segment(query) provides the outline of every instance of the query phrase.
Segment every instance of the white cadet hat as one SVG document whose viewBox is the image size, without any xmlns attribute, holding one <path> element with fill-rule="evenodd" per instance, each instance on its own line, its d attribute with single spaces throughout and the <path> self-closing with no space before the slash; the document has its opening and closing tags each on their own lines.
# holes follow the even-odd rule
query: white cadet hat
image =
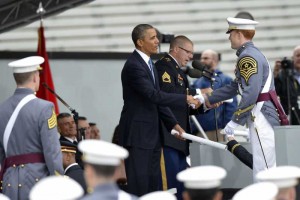
<svg viewBox="0 0 300 200">
<path fill-rule="evenodd" d="M 42 70 L 43 69 L 39 66 L 44 62 L 44 58 L 39 56 L 32 56 L 11 62 L 7 65 L 9 65 L 9 67 L 13 68 L 13 73 L 23 73 L 35 71 L 40 70 Z"/>
<path fill-rule="evenodd" d="M 257 180 L 260 181 L 266 181 L 271 182 L 277 185 L 278 188 L 285 188 L 292 187 L 296 186 L 298 182 L 298 178 L 300 178 L 300 168 L 295 166 L 277 166 L 279 167 L 275 167 L 262 171 L 260 171 L 256 176 Z"/>
<path fill-rule="evenodd" d="M 227 173 L 226 172 L 223 168 L 216 166 L 197 166 L 199 167 L 195 167 L 189 168 L 177 174 L 177 180 L 184 182 L 184 186 L 187 188 L 192 189 L 210 189 L 219 187 L 221 184 L 221 180 L 225 178 Z"/>
<path fill-rule="evenodd" d="M 258 22 L 253 20 L 247 19 L 237 18 L 229 17 L 228 16 L 227 21 L 229 25 L 227 33 L 226 31 L 227 34 L 231 32 L 233 30 L 255 30 L 255 26 L 259 23 Z"/>
<path fill-rule="evenodd" d="M 275 200 L 275 198 L 278 192 L 278 188 L 274 183 L 266 182 L 262 182 L 260 183 L 256 183 L 248 186 L 244 188 L 239 191 L 233 196 L 233 200 Z"/>
<path fill-rule="evenodd" d="M 0 200 L 9 200 L 11 199 L 6 196 L 0 193 Z"/>
<path fill-rule="evenodd" d="M 47 200 L 66 200 L 77 199 L 83 196 L 84 192 L 82 187 L 81 186 L 81 185 L 71 178 L 70 178 L 66 176 L 50 176 L 40 180 L 31 190 L 29 195 L 29 199 L 32 200 L 42 200 L 40 199 Z"/>
<path fill-rule="evenodd" d="M 170 192 L 164 191 L 155 191 L 157 192 L 152 192 L 147 194 L 140 197 L 139 200 L 176 200 L 176 197 L 172 194 Z"/>
<path fill-rule="evenodd" d="M 128 157 L 128 151 L 122 147 L 119 146 L 115 144 L 99 140 L 91 139 L 87 139 L 89 140 L 84 140 L 79 143 L 78 146 L 79 150 L 83 153 L 82 160 L 87 163 L 98 165 L 101 165 L 116 166 L 120 165 L 122 159 L 124 159 Z"/>
</svg>

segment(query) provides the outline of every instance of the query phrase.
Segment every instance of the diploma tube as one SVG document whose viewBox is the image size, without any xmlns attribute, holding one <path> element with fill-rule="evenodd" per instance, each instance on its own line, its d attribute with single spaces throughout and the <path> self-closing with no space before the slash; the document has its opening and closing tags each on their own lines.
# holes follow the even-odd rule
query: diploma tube
<svg viewBox="0 0 300 200">
<path fill-rule="evenodd" d="M 190 140 L 201 144 L 210 146 L 216 148 L 224 150 L 227 150 L 227 146 L 223 144 L 206 139 L 186 133 L 182 133 L 181 136 L 182 138 Z M 179 134 L 178 131 L 177 131 L 173 129 L 171 132 L 172 135 Z"/>
</svg>

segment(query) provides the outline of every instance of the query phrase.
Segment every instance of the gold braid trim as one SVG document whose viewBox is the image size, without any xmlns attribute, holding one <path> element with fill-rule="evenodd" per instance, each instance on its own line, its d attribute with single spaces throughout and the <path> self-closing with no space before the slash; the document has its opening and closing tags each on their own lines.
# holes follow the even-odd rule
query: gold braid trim
<svg viewBox="0 0 300 200">
<path fill-rule="evenodd" d="M 234 112 L 234 115 L 238 115 L 238 116 L 243 113 L 248 112 L 250 110 L 252 110 L 255 105 L 254 103 L 253 105 L 246 107 L 248 108 L 242 109 L 237 110 L 239 111 Z"/>
<path fill-rule="evenodd" d="M 234 151 L 236 147 L 240 146 L 240 144 L 236 144 L 232 147 L 231 152 L 233 155 L 234 153 Z"/>
</svg>

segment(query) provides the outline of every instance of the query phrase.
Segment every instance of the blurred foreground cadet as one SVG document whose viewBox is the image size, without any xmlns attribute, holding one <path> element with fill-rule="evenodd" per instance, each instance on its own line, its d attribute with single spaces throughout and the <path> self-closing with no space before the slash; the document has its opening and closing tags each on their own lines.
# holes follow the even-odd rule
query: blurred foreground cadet
<svg viewBox="0 0 300 200">
<path fill-rule="evenodd" d="M 112 200 L 133 199 L 137 199 L 136 197 L 125 192 L 119 189 L 114 179 L 114 175 L 117 168 L 121 164 L 121 160 L 122 160 L 128 157 L 128 151 L 120 146 L 114 144 L 99 140 L 93 140 L 84 140 L 80 142 L 78 148 L 83 153 L 84 171 L 85 178 L 88 188 L 88 192 L 91 193 L 82 199 L 85 200 L 92 200 L 107 199 Z"/>
<path fill-rule="evenodd" d="M 233 196 L 233 200 L 276 200 L 276 196 L 278 192 L 278 190 L 277 186 L 273 183 L 268 182 L 264 182 L 262 183 L 256 183 L 248 186 L 242 189 Z"/>
<path fill-rule="evenodd" d="M 34 186 L 30 192 L 29 200 L 76 200 L 80 198 L 84 193 L 84 192 L 81 186 L 74 180 L 66 176 L 50 176 L 42 180 Z"/>
<path fill-rule="evenodd" d="M 215 166 L 201 166 L 197 167 L 193 167 L 185 170 L 181 172 L 176 176 L 178 180 L 184 183 L 185 188 L 185 192 L 183 194 L 183 199 L 186 200 L 222 200 L 222 193 L 220 189 L 222 179 L 226 178 L 226 172 L 223 168 Z"/>
<path fill-rule="evenodd" d="M 28 199 L 29 192 L 35 183 L 46 176 L 53 175 L 57 172 L 63 174 L 62 158 L 56 125 L 56 116 L 53 103 L 38 98 L 33 94 L 39 89 L 40 81 L 39 70 L 41 70 L 39 65 L 44 62 L 44 58 L 37 56 L 33 56 L 9 63 L 9 65 L 13 70 L 13 74 L 17 87 L 13 95 L 0 105 L 0 154 L 1 172 L 0 177 L 2 184 L 3 193 L 14 200 L 19 200 Z"/>
<path fill-rule="evenodd" d="M 257 179 L 260 181 L 266 181 L 274 183 L 278 187 L 279 191 L 277 195 L 276 200 L 296 200 L 296 190 L 295 186 L 298 184 L 298 180 L 300 177 L 300 168 L 295 166 L 280 166 L 273 168 L 259 172 L 257 175 Z"/>
<path fill-rule="evenodd" d="M 10 200 L 8 197 L 0 193 L 0 200 Z"/>
</svg>

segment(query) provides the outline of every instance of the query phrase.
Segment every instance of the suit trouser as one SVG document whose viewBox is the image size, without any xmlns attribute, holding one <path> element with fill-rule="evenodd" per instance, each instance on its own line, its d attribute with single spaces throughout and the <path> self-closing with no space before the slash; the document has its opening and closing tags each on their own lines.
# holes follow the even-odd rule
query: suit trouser
<svg viewBox="0 0 300 200">
<path fill-rule="evenodd" d="M 159 182 L 160 168 L 159 166 L 161 149 L 144 149 L 136 147 L 128 147 L 127 149 L 129 152 L 129 157 L 125 161 L 125 166 L 126 174 L 127 178 L 128 188 L 127 192 L 133 194 L 137 196 L 141 196 L 150 192 L 157 191 L 159 190 Z"/>
<path fill-rule="evenodd" d="M 178 173 L 184 170 L 188 167 L 188 165 L 186 161 L 186 155 L 182 152 L 170 147 L 163 147 L 160 165 L 161 169 L 161 173 L 160 186 L 162 190 L 166 190 L 174 188 L 178 189 L 176 194 L 177 200 L 182 200 L 182 194 L 184 190 L 184 188 L 183 183 L 178 181 L 176 178 L 177 173 Z"/>
<path fill-rule="evenodd" d="M 254 182 L 256 182 L 256 178 L 255 177 L 257 173 L 268 168 L 275 167 L 276 165 L 275 142 L 274 130 L 273 128 L 265 117 L 262 112 L 258 111 L 255 117 L 255 122 L 253 123 L 250 118 L 248 122 L 249 126 L 251 143 L 252 148 L 253 160 L 253 176 Z M 257 133 L 259 135 L 259 139 L 257 135 Z"/>
</svg>

